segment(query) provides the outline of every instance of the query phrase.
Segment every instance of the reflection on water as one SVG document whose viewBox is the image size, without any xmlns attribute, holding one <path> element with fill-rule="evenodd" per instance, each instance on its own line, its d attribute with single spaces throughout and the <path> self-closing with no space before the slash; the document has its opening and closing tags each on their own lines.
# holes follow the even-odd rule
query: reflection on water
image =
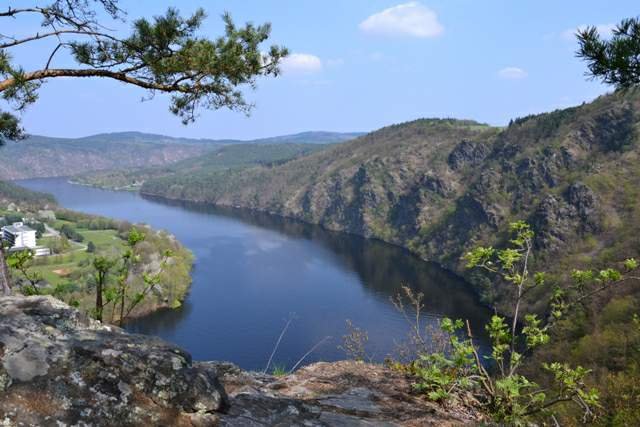
<svg viewBox="0 0 640 427">
<path fill-rule="evenodd" d="M 19 182 L 26 187 L 54 194 L 62 205 L 72 209 L 124 219 L 134 222 L 144 222 L 175 234 L 196 256 L 192 289 L 183 306 L 177 310 L 164 310 L 135 321 L 127 326 L 130 331 L 157 335 L 183 346 L 198 360 L 216 359 L 232 361 L 248 369 L 259 369 L 263 367 L 286 320 L 295 312 L 295 318 L 276 355 L 275 363 L 291 366 L 312 346 L 327 336 L 332 336 L 307 361 L 341 359 L 345 355 L 337 348 L 345 331 L 346 318 L 369 333 L 369 350 L 378 361 L 393 350 L 396 340 L 407 332 L 406 322 L 395 310 L 389 300 L 405 284 L 425 294 L 425 322 L 431 323 L 439 316 L 467 318 L 478 332 L 489 312 L 479 305 L 462 280 L 433 264 L 424 262 L 402 249 L 380 242 L 345 234 L 329 232 L 319 227 L 262 213 L 146 198 L 136 194 L 108 191 L 72 185 L 61 179 L 39 179 Z"/>
</svg>

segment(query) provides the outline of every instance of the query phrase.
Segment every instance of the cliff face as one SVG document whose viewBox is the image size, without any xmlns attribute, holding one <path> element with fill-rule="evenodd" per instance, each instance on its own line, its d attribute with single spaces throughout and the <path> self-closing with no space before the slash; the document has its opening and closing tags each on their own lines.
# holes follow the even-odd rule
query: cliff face
<svg viewBox="0 0 640 427">
<path fill-rule="evenodd" d="M 444 410 L 414 394 L 406 377 L 383 367 L 354 362 L 320 363 L 304 368 L 289 376 L 279 377 L 245 372 L 229 363 L 192 361 L 187 352 L 153 337 L 129 334 L 118 328 L 106 326 L 86 318 L 76 310 L 50 297 L 8 297 L 0 299 L 0 426 L 57 426 L 61 425 L 130 426 L 146 425 L 197 426 L 267 426 L 280 425 L 331 426 L 340 425 L 379 426 L 474 425 L 483 418 L 472 407 L 454 407 Z"/>
<path fill-rule="evenodd" d="M 439 262 L 456 271 L 464 272 L 459 257 L 473 244 L 499 244 L 505 240 L 508 223 L 517 219 L 527 220 L 536 230 L 537 261 L 543 261 L 546 269 L 561 272 L 566 265 L 577 267 L 586 259 L 595 264 L 634 255 L 634 237 L 640 229 L 640 169 L 636 166 L 639 154 L 640 91 L 632 90 L 602 97 L 587 105 L 515 120 L 507 129 L 497 129 L 467 121 L 443 120 L 422 120 L 389 127 L 331 149 L 272 168 L 257 168 L 189 185 L 167 181 L 149 181 L 142 188 L 143 193 L 165 197 L 252 208 L 320 224 L 327 228 L 377 238 L 406 247 L 425 258 Z"/>
</svg>

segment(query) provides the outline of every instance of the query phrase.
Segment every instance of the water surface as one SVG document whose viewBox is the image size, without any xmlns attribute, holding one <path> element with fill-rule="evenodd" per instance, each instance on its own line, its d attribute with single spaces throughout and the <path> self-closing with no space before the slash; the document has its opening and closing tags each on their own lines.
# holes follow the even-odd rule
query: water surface
<svg viewBox="0 0 640 427">
<path fill-rule="evenodd" d="M 316 343 L 330 336 L 306 361 L 345 359 L 344 352 L 338 348 L 346 331 L 345 321 L 349 319 L 369 334 L 368 352 L 376 360 L 381 360 L 394 350 L 395 342 L 408 332 L 406 320 L 394 309 L 389 299 L 405 284 L 425 294 L 424 322 L 433 323 L 440 316 L 467 318 L 478 331 L 488 314 L 469 291 L 467 283 L 433 264 L 424 262 L 400 248 L 377 241 L 326 231 L 319 227 L 260 213 L 151 199 L 133 193 L 109 191 L 70 184 L 61 178 L 18 181 L 24 187 L 53 194 L 61 205 L 73 210 L 147 224 L 174 234 L 196 257 L 191 291 L 181 309 L 160 311 L 126 325 L 130 331 L 159 336 L 188 350 L 196 360 L 229 360 L 246 369 L 263 369 L 280 333 L 289 318 L 294 317 L 274 359 L 276 364 L 290 367 Z"/>
</svg>

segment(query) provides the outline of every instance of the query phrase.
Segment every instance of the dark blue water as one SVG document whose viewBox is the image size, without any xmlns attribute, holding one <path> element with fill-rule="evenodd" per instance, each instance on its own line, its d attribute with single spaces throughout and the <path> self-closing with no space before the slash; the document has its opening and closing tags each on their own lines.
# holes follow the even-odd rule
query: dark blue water
<svg viewBox="0 0 640 427">
<path fill-rule="evenodd" d="M 183 307 L 177 310 L 164 310 L 128 324 L 127 329 L 140 333 L 157 335 L 188 350 L 196 360 L 229 360 L 247 369 L 263 369 L 279 335 L 289 316 L 294 317 L 274 359 L 276 364 L 290 367 L 313 346 L 324 338 L 330 336 L 305 362 L 345 359 L 344 353 L 338 348 L 346 331 L 345 323 L 347 319 L 369 333 L 368 352 L 374 359 L 381 360 L 394 350 L 395 343 L 409 331 L 405 319 L 394 309 L 389 299 L 405 284 L 425 294 L 425 323 L 433 323 L 438 316 L 468 318 L 478 331 L 488 314 L 476 301 L 464 282 L 433 264 L 424 262 L 401 249 L 381 242 L 338 233 L 327 232 L 321 228 L 264 214 L 147 199 L 133 193 L 109 191 L 69 184 L 66 180 L 57 178 L 19 181 L 24 187 L 53 194 L 62 206 L 78 211 L 147 224 L 174 234 L 196 257 L 192 287 Z"/>
</svg>

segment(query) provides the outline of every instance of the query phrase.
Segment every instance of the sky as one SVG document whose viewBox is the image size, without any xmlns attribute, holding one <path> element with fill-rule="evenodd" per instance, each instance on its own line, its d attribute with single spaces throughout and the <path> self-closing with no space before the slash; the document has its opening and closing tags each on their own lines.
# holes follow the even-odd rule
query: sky
<svg viewBox="0 0 640 427">
<path fill-rule="evenodd" d="M 120 0 L 121 7 L 126 10 L 128 20 L 162 14 L 169 7 L 176 7 L 185 15 L 202 6 L 209 15 L 199 35 L 212 38 L 222 34 L 221 14 L 228 10 L 236 22 L 272 23 L 272 37 L 265 45 L 275 44 L 287 46 L 292 54 L 284 63 L 282 76 L 259 80 L 257 90 L 245 90 L 246 98 L 256 105 L 250 116 L 225 110 L 201 111 L 196 123 L 185 126 L 168 111 L 168 97 L 162 96 L 140 102 L 149 96 L 143 89 L 104 79 L 51 79 L 41 88 L 39 100 L 22 114 L 23 124 L 28 133 L 64 137 L 76 137 L 105 132 L 138 131 L 185 137 L 250 139 L 315 130 L 350 132 L 374 130 L 387 125 L 425 117 L 448 117 L 470 119 L 501 126 L 512 118 L 577 105 L 612 90 L 584 77 L 585 66 L 576 56 L 575 30 L 585 25 L 596 25 L 605 36 L 620 19 L 639 15 L 637 0 L 602 1 L 582 0 L 548 0 L 526 1 L 500 0 L 425 0 L 421 1 L 367 0 Z M 14 60 L 27 71 L 43 67 L 54 41 L 40 41 L 12 51 Z M 39 30 L 39 20 L 5 20 L 0 24 L 2 34 L 25 35 Z M 131 23 L 105 22 L 118 35 L 125 36 Z M 33 3 L 27 0 L 0 1 L 0 9 Z M 53 66 L 72 66 L 71 59 L 57 56 Z"/>
</svg>

